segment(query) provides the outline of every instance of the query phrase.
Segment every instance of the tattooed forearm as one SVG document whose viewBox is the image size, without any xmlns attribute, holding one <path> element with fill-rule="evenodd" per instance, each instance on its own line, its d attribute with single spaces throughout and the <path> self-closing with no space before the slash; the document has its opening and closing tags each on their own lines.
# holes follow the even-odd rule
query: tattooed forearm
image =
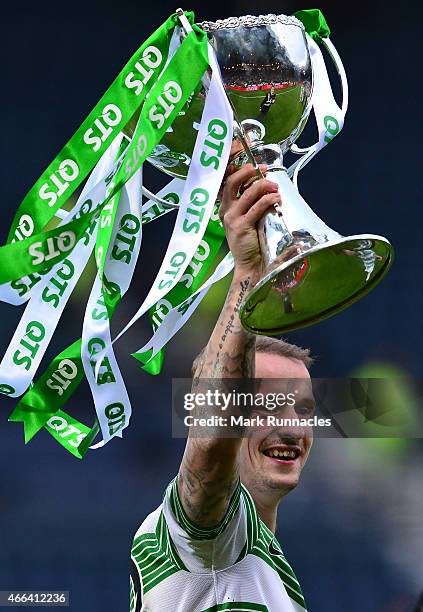
<svg viewBox="0 0 423 612">
<path fill-rule="evenodd" d="M 237 313 L 238 313 L 243 300 L 250 285 L 250 279 L 248 278 L 241 281 L 240 284 L 240 288 L 238 296 L 236 300 L 235 306 L 233 307 L 233 311 L 229 316 L 225 329 L 218 347 L 223 350 L 223 346 L 227 338 L 228 334 L 233 332 L 235 327 L 235 318 Z M 229 297 L 232 297 L 231 292 Z M 231 306 L 230 301 L 228 306 Z"/>
<path fill-rule="evenodd" d="M 242 328 L 239 316 L 240 307 L 247 293 L 253 284 L 250 277 L 234 281 L 231 287 L 221 314 L 203 356 L 202 363 L 195 377 L 212 378 L 254 378 L 255 336 L 249 333 Z"/>
<path fill-rule="evenodd" d="M 184 459 L 181 466 L 178 479 L 178 486 L 180 493 L 182 503 L 185 510 L 193 521 L 197 524 L 204 527 L 210 527 L 216 525 L 222 517 L 222 508 L 227 507 L 236 487 L 239 478 L 238 469 L 234 470 L 225 483 L 218 475 L 218 465 L 214 464 L 211 468 L 194 470 L 189 467 L 191 461 L 188 453 Z"/>
<path fill-rule="evenodd" d="M 241 445 L 240 430 L 226 425 L 222 430 L 217 426 L 213 426 L 205 433 L 201 431 L 202 438 L 191 430 L 178 478 L 178 488 L 183 506 L 190 519 L 200 526 L 207 527 L 216 525 L 224 515 L 239 480 L 239 450 Z M 249 276 L 240 276 L 235 274 L 223 308 L 209 341 L 197 365 L 192 388 L 193 393 L 205 393 L 210 387 L 224 391 L 232 391 L 237 379 L 249 379 L 254 377 L 255 350 L 255 336 L 249 333 L 242 327 L 239 316 L 240 307 L 254 283 L 254 279 Z M 192 415 L 196 417 L 209 417 L 215 408 L 202 404 L 196 406 Z M 241 407 L 228 405 L 224 416 L 239 415 Z"/>
</svg>

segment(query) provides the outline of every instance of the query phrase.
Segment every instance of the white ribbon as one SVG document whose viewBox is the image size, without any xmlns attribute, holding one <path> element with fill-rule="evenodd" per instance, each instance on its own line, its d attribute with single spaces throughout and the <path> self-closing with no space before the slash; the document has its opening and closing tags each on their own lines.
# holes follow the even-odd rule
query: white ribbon
<svg viewBox="0 0 423 612">
<path fill-rule="evenodd" d="M 168 213 L 173 210 L 175 210 L 173 206 L 167 207 L 163 204 L 152 199 L 150 199 L 142 205 L 142 220 L 143 224 L 147 224 Z M 166 186 L 157 193 L 157 197 L 163 199 L 167 199 L 175 204 L 179 204 L 180 201 L 183 194 L 185 184 L 185 180 L 176 178 L 169 182 Z"/>
<path fill-rule="evenodd" d="M 114 340 L 119 338 L 144 314 L 170 291 L 178 282 L 188 266 L 202 239 L 213 210 L 229 157 L 232 138 L 232 111 L 225 95 L 213 52 L 209 47 L 209 58 L 213 73 L 210 88 L 207 97 L 187 179 L 184 183 L 181 201 L 173 233 L 165 256 L 158 274 L 145 300 L 129 323 Z M 131 412 L 129 400 L 116 363 L 112 364 L 113 354 L 110 350 L 110 338 L 106 338 L 107 349 L 100 351 L 95 355 L 87 353 L 83 355 L 84 368 L 92 390 L 103 440 L 91 448 L 100 448 L 116 435 L 121 435 L 124 428 L 128 425 Z M 117 384 L 108 385 L 103 394 L 100 383 L 103 375 L 101 370 L 105 357 L 120 378 Z M 208 149 L 208 144 L 214 136 L 217 140 L 217 148 Z M 89 329 L 90 323 L 87 319 L 84 323 L 84 329 Z M 105 325 L 102 331 L 106 335 L 109 327 Z M 110 427 L 110 415 L 114 422 Z"/>
<path fill-rule="evenodd" d="M 26 391 L 33 379 L 58 324 L 64 309 L 87 263 L 95 243 L 96 224 L 94 220 L 81 239 L 66 259 L 54 265 L 45 277 L 31 289 L 31 297 L 0 365 L 0 385 L 9 385 L 16 390 L 9 396 L 18 397 Z M 63 225 L 77 214 L 83 213 L 88 200 L 92 200 L 91 211 L 104 199 L 105 183 L 102 191 L 98 186 L 100 178 L 107 176 L 113 166 L 121 138 L 120 136 L 112 144 L 99 161 L 90 176 L 74 208 L 63 221 Z M 92 198 L 95 190 L 96 199 Z"/>
<path fill-rule="evenodd" d="M 214 208 L 214 204 L 226 169 L 231 147 L 233 114 L 224 90 L 214 52 L 209 44 L 209 61 L 213 72 L 209 91 L 207 95 L 205 105 L 188 175 L 186 179 L 174 230 L 162 265 L 150 291 L 143 303 L 127 325 L 116 337 L 113 342 L 117 341 L 135 322 L 170 291 L 178 282 L 187 268 L 201 241 Z M 217 120 L 224 123 L 228 131 L 221 139 L 222 146 L 220 150 L 219 165 L 201 164 L 205 152 L 207 159 L 212 155 L 216 156 L 216 150 L 209 150 L 206 145 L 207 138 L 212 138 L 211 129 L 212 122 Z M 204 193 L 209 194 L 206 202 L 201 201 Z"/>
<path fill-rule="evenodd" d="M 307 39 L 312 63 L 314 87 L 312 97 L 312 102 L 320 140 L 309 148 L 301 149 L 294 144 L 291 148 L 292 152 L 304 154 L 288 169 L 288 173 L 292 178 L 294 185 L 297 186 L 299 172 L 308 164 L 318 152 L 328 144 L 342 130 L 346 113 L 348 108 L 348 82 L 343 64 L 333 44 L 328 38 L 322 39 L 322 43 L 326 46 L 334 62 L 341 80 L 343 101 L 341 109 L 335 100 L 322 52 L 318 44 L 307 34 Z"/>
<path fill-rule="evenodd" d="M 58 226 L 62 227 L 74 220 L 79 214 L 85 214 L 86 202 L 91 199 L 93 205 L 90 210 L 92 210 L 104 199 L 107 186 L 107 180 L 110 175 L 116 173 L 126 155 L 124 150 L 119 158 L 116 162 L 116 157 L 123 134 L 119 134 L 100 159 L 89 177 L 77 202 L 70 212 L 62 210 L 55 216 L 60 216 L 62 219 Z M 21 305 L 28 301 L 34 294 L 37 291 L 44 287 L 47 281 L 41 278 L 40 272 L 33 274 L 11 282 L 0 285 L 0 300 L 15 305 Z M 48 277 L 52 274 L 52 269 L 45 275 Z"/>
<path fill-rule="evenodd" d="M 149 341 L 142 347 L 135 352 L 139 353 L 152 351 L 150 359 L 152 359 L 188 321 L 199 305 L 213 284 L 219 281 L 226 276 L 233 270 L 234 262 L 232 254 L 229 252 L 216 269 L 212 276 L 196 291 L 179 305 L 169 310 L 166 314 L 161 324 Z"/>
<path fill-rule="evenodd" d="M 102 446 L 116 435 L 122 438 L 122 430 L 128 426 L 132 410 L 130 400 L 111 344 L 110 322 L 105 304 L 101 279 L 97 274 L 87 305 L 83 326 L 81 356 L 84 369 L 93 397 L 95 407 L 103 438 L 94 448 Z M 121 189 L 119 203 L 104 269 L 104 274 L 107 284 L 112 283 L 118 286 L 122 298 L 127 291 L 132 279 L 139 253 L 142 239 L 141 209 L 139 205 L 142 195 L 142 167 Z M 99 352 L 104 354 L 97 380 L 94 373 L 94 366 Z"/>
</svg>

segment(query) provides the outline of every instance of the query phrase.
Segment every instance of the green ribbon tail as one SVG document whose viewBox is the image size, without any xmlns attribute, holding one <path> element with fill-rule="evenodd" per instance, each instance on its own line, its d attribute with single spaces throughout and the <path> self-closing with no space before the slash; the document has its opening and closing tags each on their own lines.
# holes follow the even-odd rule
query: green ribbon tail
<svg viewBox="0 0 423 612">
<path fill-rule="evenodd" d="M 141 369 L 150 374 L 155 376 L 160 374 L 164 362 L 165 352 L 165 348 L 163 348 L 151 359 L 152 350 L 141 353 L 132 353 L 132 356 L 136 359 L 142 364 Z"/>
<path fill-rule="evenodd" d="M 331 31 L 327 22 L 322 12 L 318 9 L 309 9 L 295 12 L 294 16 L 303 23 L 306 31 L 317 43 L 323 38 L 327 38 L 330 37 Z"/>
<path fill-rule="evenodd" d="M 77 457 L 82 459 L 86 454 L 100 431 L 100 425 L 97 419 L 92 427 L 88 432 L 86 436 L 76 449 L 78 454 L 74 453 Z"/>
<path fill-rule="evenodd" d="M 17 405 L 9 417 L 9 422 L 22 422 L 24 426 L 25 445 L 45 426 L 48 420 L 60 410 L 63 405 L 71 395 L 75 386 L 64 390 L 61 396 L 58 396 L 56 392 L 47 385 L 47 382 L 58 368 L 63 359 L 71 360 L 78 365 L 77 370 L 77 374 L 72 381 L 76 387 L 82 380 L 84 376 L 80 354 L 81 350 L 81 339 L 79 339 L 55 357 L 48 368 L 35 384 L 32 384 L 30 388 Z"/>
<path fill-rule="evenodd" d="M 46 415 L 37 411 L 31 406 L 21 401 L 16 407 L 7 420 L 11 422 L 22 422 L 24 429 L 24 436 L 25 444 L 28 444 L 31 440 L 44 426 L 50 415 Z"/>
</svg>

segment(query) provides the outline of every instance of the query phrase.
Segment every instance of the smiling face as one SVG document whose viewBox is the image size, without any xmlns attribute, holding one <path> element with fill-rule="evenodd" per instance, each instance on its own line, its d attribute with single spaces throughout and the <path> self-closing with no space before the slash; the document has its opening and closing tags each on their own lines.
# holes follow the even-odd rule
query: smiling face
<svg viewBox="0 0 423 612">
<path fill-rule="evenodd" d="M 303 468 L 307 460 L 312 443 L 313 436 L 312 427 L 293 426 L 283 427 L 278 424 L 267 425 L 267 419 L 264 417 L 265 425 L 251 427 L 242 442 L 240 457 L 240 468 L 241 480 L 255 498 L 280 498 L 291 490 L 297 485 Z M 274 393 L 295 394 L 295 404 L 271 411 L 258 407 L 254 415 L 265 417 L 270 414 L 277 419 L 295 419 L 308 418 L 313 415 L 314 402 L 308 370 L 302 361 L 274 354 L 256 353 L 256 379 L 273 379 L 268 381 L 263 381 L 261 391 L 263 395 Z"/>
</svg>

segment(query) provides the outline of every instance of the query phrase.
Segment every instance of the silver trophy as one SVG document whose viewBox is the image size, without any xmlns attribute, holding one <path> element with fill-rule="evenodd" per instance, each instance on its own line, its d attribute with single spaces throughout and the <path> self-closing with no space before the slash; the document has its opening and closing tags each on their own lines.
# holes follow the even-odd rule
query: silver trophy
<svg viewBox="0 0 423 612">
<path fill-rule="evenodd" d="M 295 18 L 282 15 L 268 15 L 234 18 L 197 24 L 206 32 L 215 51 L 228 97 L 234 110 L 234 133 L 246 147 L 235 159 L 235 164 L 249 163 L 252 154 L 256 162 L 267 164 L 269 178 L 279 185 L 283 204 L 281 209 L 266 213 L 258 227 L 263 266 L 261 279 L 248 295 L 241 308 L 241 320 L 245 328 L 257 334 L 276 335 L 313 324 L 334 314 L 361 298 L 381 280 L 392 263 L 393 251 L 387 239 L 378 235 L 363 234 L 344 237 L 326 225 L 305 202 L 290 179 L 284 166 L 284 155 L 291 149 L 303 130 L 310 114 L 313 85 L 313 73 L 309 50 L 303 24 Z M 174 177 L 186 178 L 197 133 L 195 127 L 200 123 L 207 86 L 206 78 L 202 88 L 174 122 L 149 160 L 157 168 Z"/>
</svg>

